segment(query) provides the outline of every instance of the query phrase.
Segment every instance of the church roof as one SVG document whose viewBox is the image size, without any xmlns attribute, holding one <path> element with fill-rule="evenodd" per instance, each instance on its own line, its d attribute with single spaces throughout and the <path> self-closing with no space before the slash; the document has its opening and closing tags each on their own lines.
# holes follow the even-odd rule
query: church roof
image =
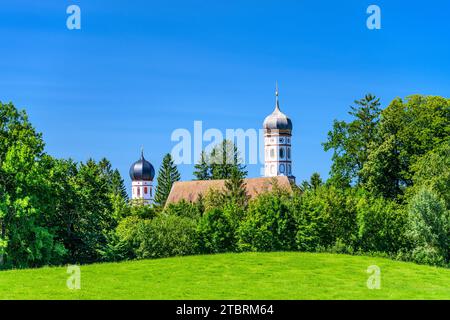
<svg viewBox="0 0 450 320">
<path fill-rule="evenodd" d="M 209 189 L 213 189 L 220 190 L 224 188 L 225 180 L 196 180 L 192 181 L 180 181 L 174 183 L 166 203 L 175 203 L 184 200 L 189 202 L 193 202 L 197 201 L 200 195 L 205 195 Z M 292 190 L 288 177 L 284 176 L 277 176 L 275 177 L 264 177 L 243 179 L 246 184 L 247 194 L 252 198 L 256 197 L 258 194 L 272 190 L 274 181 L 275 181 L 280 188 L 285 189 L 292 192 Z"/>
</svg>

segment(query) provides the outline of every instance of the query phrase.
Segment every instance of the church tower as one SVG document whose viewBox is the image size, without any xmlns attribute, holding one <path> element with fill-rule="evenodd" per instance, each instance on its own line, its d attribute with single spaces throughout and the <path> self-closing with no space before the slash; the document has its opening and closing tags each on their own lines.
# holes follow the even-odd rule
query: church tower
<svg viewBox="0 0 450 320">
<path fill-rule="evenodd" d="M 155 170 L 152 164 L 144 158 L 143 150 L 141 153 L 141 158 L 133 164 L 130 168 L 129 174 L 132 181 L 132 200 L 135 202 L 141 202 L 144 204 L 151 204 L 153 199 L 153 195 L 152 184 L 155 174 Z"/>
<path fill-rule="evenodd" d="M 295 182 L 295 178 L 292 173 L 291 145 L 292 131 L 292 122 L 285 114 L 281 112 L 279 105 L 278 92 L 278 85 L 276 85 L 276 90 L 275 95 L 276 99 L 274 111 L 268 116 L 266 118 L 263 124 L 264 134 L 265 163 L 264 172 L 265 177 L 283 176 L 287 176 L 291 182 Z"/>
</svg>

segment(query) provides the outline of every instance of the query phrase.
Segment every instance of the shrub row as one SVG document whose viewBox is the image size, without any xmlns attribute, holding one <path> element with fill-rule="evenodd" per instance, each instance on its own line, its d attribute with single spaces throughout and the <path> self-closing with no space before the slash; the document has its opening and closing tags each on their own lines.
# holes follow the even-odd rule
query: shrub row
<svg viewBox="0 0 450 320">
<path fill-rule="evenodd" d="M 383 198 L 374 198 L 357 189 L 339 189 L 332 186 L 322 186 L 314 190 L 309 190 L 302 194 L 289 195 L 285 193 L 265 193 L 252 200 L 245 210 L 230 202 L 204 211 L 202 205 L 183 202 L 170 205 L 152 218 L 130 215 L 121 221 L 105 255 L 110 260 L 116 260 L 125 257 L 129 259 L 154 258 L 205 253 L 237 252 L 246 251 L 302 251 L 376 254 L 435 265 L 447 265 L 449 260 L 448 243 L 450 221 L 448 211 L 440 199 L 429 190 L 425 189 L 412 199 L 409 206 L 401 206 L 394 202 Z"/>
</svg>

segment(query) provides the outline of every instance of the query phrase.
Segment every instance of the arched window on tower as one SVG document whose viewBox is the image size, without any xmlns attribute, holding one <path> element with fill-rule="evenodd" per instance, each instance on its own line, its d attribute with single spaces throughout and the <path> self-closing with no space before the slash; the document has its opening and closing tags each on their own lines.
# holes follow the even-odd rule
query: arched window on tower
<svg viewBox="0 0 450 320">
<path fill-rule="evenodd" d="M 290 161 L 291 157 L 291 150 L 289 146 L 287 149 L 287 159 L 289 159 Z"/>
<path fill-rule="evenodd" d="M 147 194 L 148 192 L 148 188 L 146 187 L 144 187 L 144 194 Z"/>
<path fill-rule="evenodd" d="M 137 196 L 140 196 L 140 189 L 141 188 L 137 187 Z"/>
<path fill-rule="evenodd" d="M 284 148 L 280 148 L 279 153 L 280 158 L 283 159 L 284 159 L 285 153 L 285 152 Z"/>
</svg>

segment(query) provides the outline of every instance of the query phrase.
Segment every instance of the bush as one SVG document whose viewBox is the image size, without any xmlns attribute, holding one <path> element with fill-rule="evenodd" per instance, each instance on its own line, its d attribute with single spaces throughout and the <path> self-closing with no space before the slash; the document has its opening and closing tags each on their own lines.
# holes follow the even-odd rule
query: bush
<svg viewBox="0 0 450 320">
<path fill-rule="evenodd" d="M 304 251 L 314 251 L 320 248 L 326 248 L 334 246 L 339 239 L 340 246 L 353 247 L 356 239 L 357 228 L 356 221 L 356 211 L 355 206 L 356 198 L 352 192 L 348 190 L 340 190 L 333 186 L 324 185 L 307 191 L 294 201 L 294 206 L 297 229 L 295 238 L 297 249 Z"/>
<path fill-rule="evenodd" d="M 235 248 L 235 238 L 234 229 L 229 217 L 223 210 L 217 208 L 207 211 L 205 214 L 200 220 L 197 227 L 199 251 L 203 253 L 217 253 L 229 251 L 233 251 Z"/>
<path fill-rule="evenodd" d="M 103 260 L 108 261 L 119 261 L 123 259 L 131 259 L 136 258 L 136 251 L 139 246 L 139 242 L 137 238 L 140 229 L 146 220 L 142 219 L 136 215 L 132 215 L 121 220 L 116 229 L 115 232 L 109 235 L 106 247 L 100 252 Z"/>
<path fill-rule="evenodd" d="M 295 228 L 295 221 L 292 212 L 289 207 L 287 199 L 276 194 L 272 193 L 265 193 L 258 196 L 257 198 L 250 202 L 248 210 L 238 229 L 238 245 L 241 250 L 264 251 L 291 250 L 294 248 Z"/>
<path fill-rule="evenodd" d="M 164 209 L 164 214 L 169 215 L 173 215 L 181 217 L 185 217 L 193 219 L 198 219 L 201 217 L 202 213 L 201 208 L 201 204 L 195 203 L 191 203 L 184 200 L 181 201 L 177 203 L 171 203 L 167 205 Z"/>
<path fill-rule="evenodd" d="M 413 179 L 414 185 L 408 189 L 407 195 L 408 194 L 412 196 L 418 192 L 423 186 L 427 186 L 445 201 L 447 209 L 450 210 L 450 141 L 447 141 L 421 157 L 418 160 L 412 167 L 414 174 Z"/>
<path fill-rule="evenodd" d="M 358 202 L 357 207 L 358 235 L 358 245 L 361 250 L 367 252 L 378 252 L 395 253 L 405 246 L 404 235 L 405 237 L 406 213 L 399 205 L 392 201 L 381 198 L 373 198 L 369 196 L 362 196 Z"/>
<path fill-rule="evenodd" d="M 174 215 L 162 215 L 150 220 L 145 220 L 139 225 L 136 238 L 139 244 L 135 253 L 138 258 L 155 258 L 186 255 L 196 254 L 196 220 L 190 218 Z"/>
<path fill-rule="evenodd" d="M 156 211 L 155 207 L 143 204 L 136 203 L 127 207 L 126 214 L 125 216 L 133 216 L 137 217 L 141 219 L 151 219 L 155 217 L 156 215 Z"/>
<path fill-rule="evenodd" d="M 443 265 L 449 261 L 450 255 L 449 251 L 450 245 L 450 212 L 446 209 L 444 201 L 439 198 L 431 189 L 424 187 L 409 201 L 408 212 L 408 218 L 406 235 L 410 242 L 412 247 L 411 254 L 412 259 L 419 263 L 425 263 L 435 265 Z"/>
</svg>

